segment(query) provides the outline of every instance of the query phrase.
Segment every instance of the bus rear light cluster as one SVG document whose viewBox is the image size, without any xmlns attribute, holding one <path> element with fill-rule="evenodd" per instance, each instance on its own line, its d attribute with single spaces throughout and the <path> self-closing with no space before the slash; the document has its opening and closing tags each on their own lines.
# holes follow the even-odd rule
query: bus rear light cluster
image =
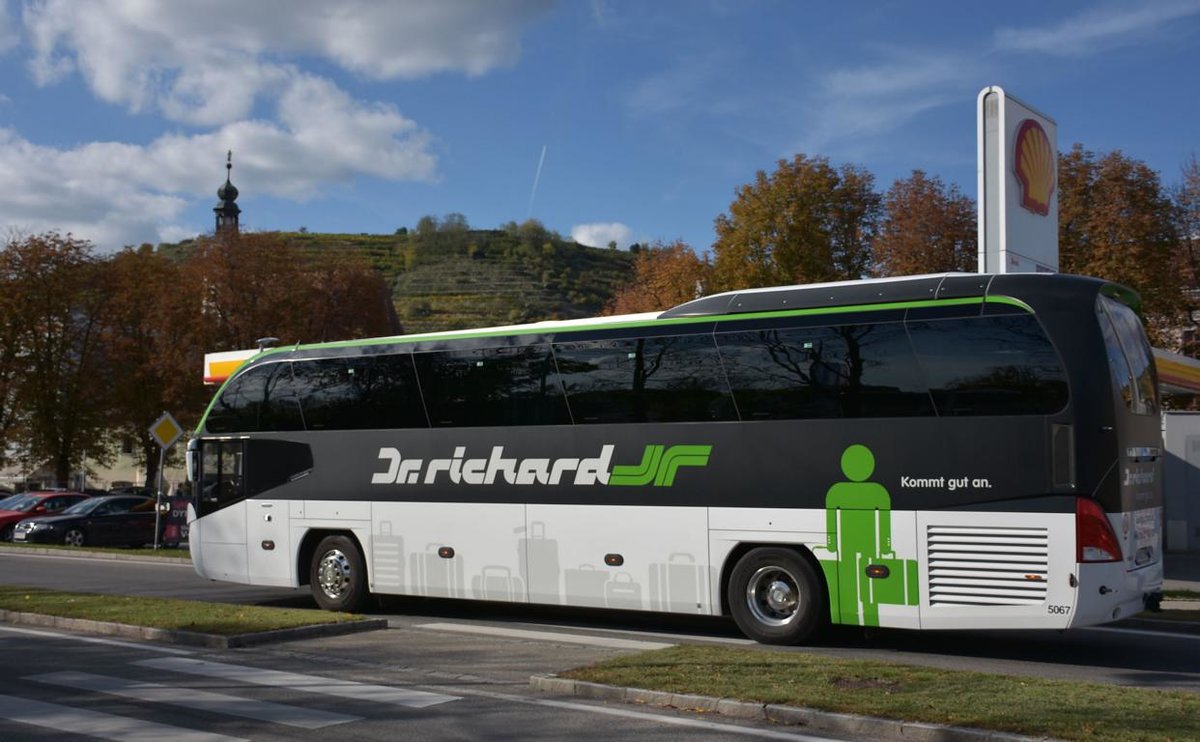
<svg viewBox="0 0 1200 742">
<path fill-rule="evenodd" d="M 1122 561 L 1122 554 L 1120 544 L 1103 509 L 1093 500 L 1086 498 L 1076 498 L 1077 563 Z"/>
</svg>

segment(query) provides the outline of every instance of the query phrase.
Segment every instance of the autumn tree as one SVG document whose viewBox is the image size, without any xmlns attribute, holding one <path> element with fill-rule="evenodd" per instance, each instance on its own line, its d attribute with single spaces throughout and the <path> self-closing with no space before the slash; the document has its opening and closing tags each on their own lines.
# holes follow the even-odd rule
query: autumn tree
<svg viewBox="0 0 1200 742">
<path fill-rule="evenodd" d="M 797 155 L 790 161 L 780 160 L 774 173 L 758 172 L 753 183 L 740 187 L 728 213 L 716 217 L 716 240 L 713 244 L 715 289 L 726 289 L 862 278 L 871 265 L 871 242 L 880 219 L 881 197 L 873 191 L 873 176 L 864 169 L 848 164 L 836 169 L 824 158 Z"/>
<path fill-rule="evenodd" d="M 669 244 L 657 243 L 638 252 L 634 259 L 632 279 L 616 293 L 605 309 L 605 314 L 624 314 L 662 310 L 693 299 L 700 295 L 710 279 L 711 266 L 708 260 L 697 255 L 693 249 L 681 240 Z"/>
<path fill-rule="evenodd" d="M 49 463 L 59 484 L 67 483 L 72 471 L 81 467 L 85 450 L 89 459 L 106 464 L 112 455 L 104 434 L 110 423 L 110 402 L 105 382 L 110 357 L 103 341 L 104 316 L 111 293 L 105 264 L 94 257 L 90 242 L 52 232 L 12 239 L 0 253 L 0 277 L 9 294 L 4 307 L 10 331 L 8 353 L 16 353 L 21 367 L 19 376 L 10 379 L 13 416 L 18 423 L 15 439 L 31 460 Z"/>
<path fill-rule="evenodd" d="M 1175 230 L 1175 213 L 1156 172 L 1143 163 L 1116 151 L 1098 156 L 1076 144 L 1068 154 L 1060 155 L 1058 165 L 1059 219 L 1059 264 L 1061 271 L 1094 276 L 1122 283 L 1138 291 L 1143 298 L 1143 312 L 1153 342 L 1167 342 L 1167 330 L 1178 322 L 1183 306 L 1182 282 L 1175 261 L 1178 236 Z"/>
<path fill-rule="evenodd" d="M 974 272 L 977 266 L 977 228 L 975 203 L 955 186 L 946 187 L 939 178 L 927 176 L 923 171 L 915 170 L 908 179 L 895 181 L 883 198 L 884 216 L 873 245 L 874 274 L 878 276 L 895 276 L 957 271 Z"/>
<path fill-rule="evenodd" d="M 205 328 L 205 337 L 198 339 L 206 351 L 253 348 L 261 337 L 277 337 L 282 344 L 350 339 L 400 332 L 385 281 L 360 258 L 336 253 L 314 253 L 288 243 L 279 233 L 220 234 L 201 241 L 181 267 L 181 283 L 199 288 L 196 323 Z"/>
<path fill-rule="evenodd" d="M 109 258 L 108 272 L 111 295 L 105 323 L 105 344 L 112 362 L 107 386 L 110 391 L 112 406 L 112 433 L 136 442 L 137 458 L 146 464 L 147 482 L 157 482 L 159 446 L 149 432 L 149 426 L 166 410 L 186 425 L 194 424 L 203 410 L 210 392 L 201 384 L 202 348 L 198 343 L 204 334 L 197 324 L 202 293 L 182 280 L 180 266 L 146 244 L 137 249 L 128 248 Z"/>
<path fill-rule="evenodd" d="M 1173 193 L 1180 260 L 1187 288 L 1200 289 L 1200 161 L 1193 155 L 1182 167 L 1182 180 Z"/>
</svg>

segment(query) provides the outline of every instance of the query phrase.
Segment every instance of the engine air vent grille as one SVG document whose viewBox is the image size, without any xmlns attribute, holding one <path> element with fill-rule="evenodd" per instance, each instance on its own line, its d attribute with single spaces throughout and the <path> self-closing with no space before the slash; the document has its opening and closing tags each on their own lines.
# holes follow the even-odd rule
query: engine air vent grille
<svg viewBox="0 0 1200 742">
<path fill-rule="evenodd" d="M 927 529 L 929 576 L 929 600 L 931 605 L 970 605 L 987 606 L 1036 604 L 1045 601 L 1048 575 L 1048 530 L 1040 528 L 954 526 L 930 525 Z"/>
</svg>

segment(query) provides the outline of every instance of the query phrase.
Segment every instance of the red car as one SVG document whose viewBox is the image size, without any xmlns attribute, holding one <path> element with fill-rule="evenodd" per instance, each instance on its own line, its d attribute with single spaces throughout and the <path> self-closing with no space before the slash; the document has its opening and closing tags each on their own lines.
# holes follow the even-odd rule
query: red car
<svg viewBox="0 0 1200 742">
<path fill-rule="evenodd" d="M 89 495 L 77 492 L 48 491 L 46 492 L 31 492 L 14 495 L 0 500 L 0 541 L 13 541 L 14 526 L 21 520 L 36 516 L 56 514 L 82 500 L 88 499 Z"/>
</svg>

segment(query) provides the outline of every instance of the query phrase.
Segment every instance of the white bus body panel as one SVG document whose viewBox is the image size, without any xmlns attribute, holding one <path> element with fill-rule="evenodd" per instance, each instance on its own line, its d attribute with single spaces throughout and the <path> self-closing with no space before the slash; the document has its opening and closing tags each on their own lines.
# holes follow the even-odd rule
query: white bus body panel
<svg viewBox="0 0 1200 742">
<path fill-rule="evenodd" d="M 249 581 L 253 584 L 288 587 L 298 586 L 293 553 L 290 541 L 290 514 L 288 501 L 251 499 L 246 502 L 246 543 Z"/>
<path fill-rule="evenodd" d="M 207 515 L 201 519 L 195 519 L 193 510 L 189 508 L 189 516 L 193 518 L 189 524 L 189 545 L 195 570 L 204 578 L 249 584 L 250 580 L 247 570 L 246 531 L 246 502 L 242 501 Z"/>
<path fill-rule="evenodd" d="M 527 591 L 519 558 L 519 543 L 525 530 L 525 506 L 520 504 L 452 503 L 378 503 L 373 503 L 369 539 L 362 541 L 368 552 L 370 590 L 378 593 L 521 602 L 527 601 Z M 454 550 L 453 558 L 442 558 L 438 553 L 445 546 Z"/>
<path fill-rule="evenodd" d="M 1070 584 L 1075 570 L 1075 513 L 933 512 L 917 512 L 917 541 L 921 556 L 921 629 L 1000 629 L 1067 628 L 1075 615 L 1078 590 Z"/>
<path fill-rule="evenodd" d="M 699 507 L 657 507 L 550 505 L 528 505 L 527 526 L 519 545 L 530 602 L 696 614 L 713 613 L 712 586 L 718 580 L 710 566 L 708 547 L 708 508 Z M 606 566 L 605 557 L 610 554 L 622 557 L 621 566 Z"/>
</svg>

